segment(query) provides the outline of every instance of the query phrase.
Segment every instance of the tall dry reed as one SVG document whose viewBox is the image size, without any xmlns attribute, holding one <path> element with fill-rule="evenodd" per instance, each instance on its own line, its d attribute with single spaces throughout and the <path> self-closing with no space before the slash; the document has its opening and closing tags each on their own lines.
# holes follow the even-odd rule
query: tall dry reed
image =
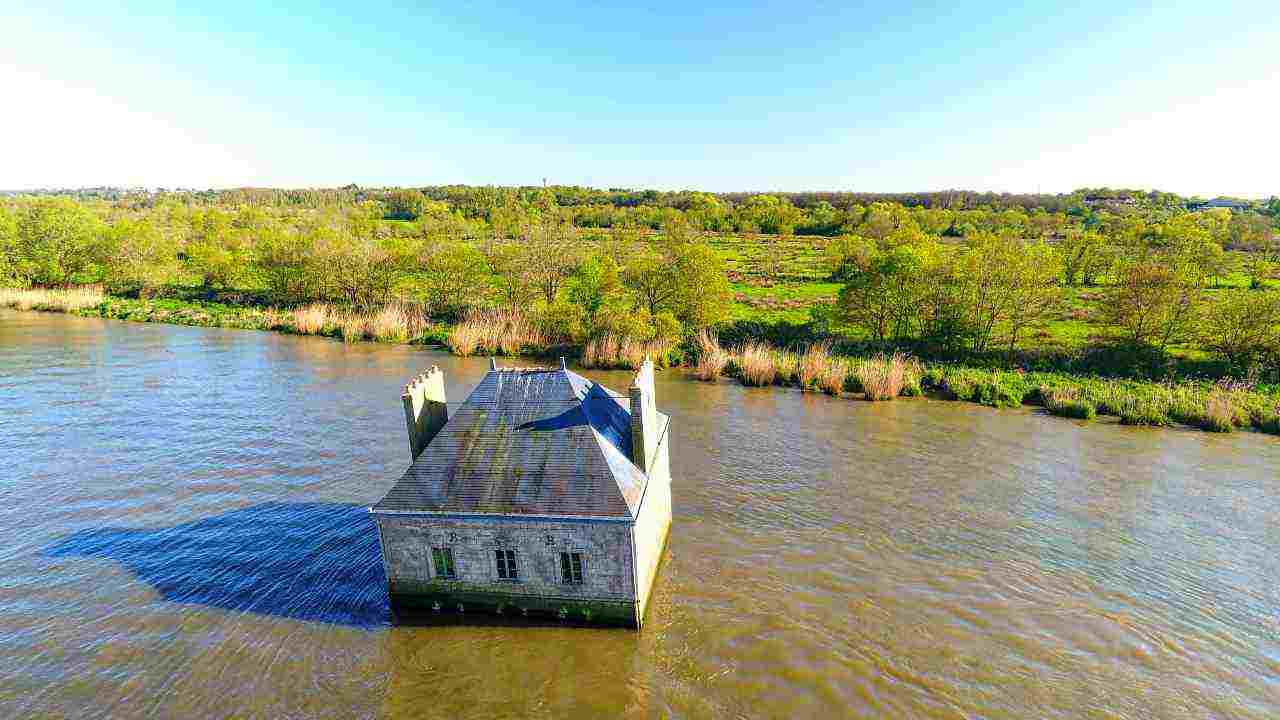
<svg viewBox="0 0 1280 720">
<path fill-rule="evenodd" d="M 849 371 L 847 362 L 841 358 L 830 357 L 825 364 L 819 369 L 815 384 L 825 393 L 834 396 L 839 396 L 843 392 Z"/>
<path fill-rule="evenodd" d="M 512 309 L 483 309 L 470 311 L 463 320 L 450 331 L 447 341 L 453 353 L 464 356 L 471 355 L 479 351 L 489 354 L 515 355 L 527 348 L 542 348 L 547 344 L 545 336 L 534 322 L 522 312 Z"/>
<path fill-rule="evenodd" d="M 300 334 L 314 335 L 324 333 L 334 312 L 331 307 L 324 303 L 314 303 L 304 307 L 294 309 L 290 315 L 290 320 L 293 327 Z"/>
<path fill-rule="evenodd" d="M 714 381 L 722 374 L 731 357 L 729 352 L 720 346 L 716 334 L 706 329 L 702 329 L 697 336 L 698 354 L 698 362 L 695 368 L 695 375 L 698 379 L 706 381 Z"/>
<path fill-rule="evenodd" d="M 101 304 L 105 296 L 100 285 L 88 285 L 61 289 L 44 289 L 0 288 L 0 306 L 9 307 L 20 310 L 42 310 L 60 312 L 73 312 Z"/>
<path fill-rule="evenodd" d="M 876 401 L 896 398 L 910 382 L 914 363 L 901 353 L 895 353 L 890 357 L 881 356 L 859 362 L 854 371 L 868 400 Z"/>
<path fill-rule="evenodd" d="M 741 346 L 737 354 L 737 363 L 739 367 L 740 379 L 745 385 L 764 386 L 773 384 L 777 377 L 777 366 L 774 351 L 767 344 L 750 341 Z"/>
<path fill-rule="evenodd" d="M 830 341 L 823 341 L 810 344 L 800 357 L 798 379 L 801 388 L 805 390 L 819 388 L 819 379 L 828 368 L 833 360 L 830 354 L 831 345 Z"/>
<path fill-rule="evenodd" d="M 659 339 L 647 341 L 608 333 L 602 336 L 589 340 L 584 347 L 581 362 L 584 367 L 593 368 L 619 368 L 638 369 L 646 358 L 660 361 L 670 352 L 672 345 Z"/>
<path fill-rule="evenodd" d="M 370 319 L 368 315 L 353 312 L 341 315 L 338 324 L 342 339 L 347 342 L 353 342 L 362 340 L 369 336 Z"/>
<path fill-rule="evenodd" d="M 422 325 L 420 317 L 404 304 L 399 302 L 386 305 L 379 311 L 371 316 L 368 323 L 368 331 L 373 339 L 384 342 L 397 342 L 402 343 L 417 335 Z"/>
</svg>

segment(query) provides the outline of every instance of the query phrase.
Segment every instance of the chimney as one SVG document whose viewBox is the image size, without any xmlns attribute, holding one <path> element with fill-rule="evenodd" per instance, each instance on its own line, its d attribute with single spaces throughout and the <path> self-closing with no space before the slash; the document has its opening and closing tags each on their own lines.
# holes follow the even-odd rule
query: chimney
<svg viewBox="0 0 1280 720">
<path fill-rule="evenodd" d="M 448 418 L 448 411 L 442 371 L 435 365 L 430 370 L 415 377 L 405 386 L 402 396 L 411 454 L 411 460 L 415 460 L 422 451 L 446 423 Z"/>
<path fill-rule="evenodd" d="M 636 374 L 629 389 L 631 418 L 630 425 L 632 440 L 632 460 L 635 465 L 648 474 L 656 450 L 657 436 L 657 427 L 654 386 L 654 366 L 647 356 Z"/>
</svg>

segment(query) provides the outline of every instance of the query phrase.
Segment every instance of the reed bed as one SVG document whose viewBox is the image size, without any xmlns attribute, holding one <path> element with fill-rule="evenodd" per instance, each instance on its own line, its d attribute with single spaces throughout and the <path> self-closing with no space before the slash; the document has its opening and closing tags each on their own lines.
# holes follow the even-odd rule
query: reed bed
<svg viewBox="0 0 1280 720">
<path fill-rule="evenodd" d="M 483 309 L 470 311 L 463 320 L 450 331 L 446 341 L 453 353 L 462 356 L 469 356 L 477 353 L 511 355 L 519 354 L 526 348 L 541 348 L 547 345 L 545 336 L 533 320 L 520 311 L 507 309 Z"/>
<path fill-rule="evenodd" d="M 799 358 L 798 381 L 801 388 L 805 390 L 815 389 L 819 387 L 819 379 L 823 373 L 830 366 L 832 359 L 830 353 L 831 344 L 829 340 L 810 344 Z"/>
<path fill-rule="evenodd" d="M 698 360 L 694 370 L 696 378 L 705 381 L 714 381 L 724 372 L 731 359 L 731 354 L 719 345 L 718 339 L 715 334 L 707 329 L 702 329 L 696 339 L 698 351 Z"/>
<path fill-rule="evenodd" d="M 895 353 L 890 356 L 882 356 L 858 362 L 855 368 L 855 374 L 867 399 L 873 401 L 891 400 L 902 394 L 904 390 L 913 386 L 918 387 L 918 381 L 913 383 L 912 376 L 919 377 L 917 362 L 901 353 Z"/>
<path fill-rule="evenodd" d="M 90 285 L 67 288 L 0 288 L 0 306 L 26 311 L 37 310 L 71 313 L 100 305 L 106 297 L 100 285 Z"/>
<path fill-rule="evenodd" d="M 739 348 L 736 357 L 740 379 L 745 385 L 754 386 L 766 386 L 774 384 L 778 377 L 778 369 L 776 359 L 776 352 L 769 346 L 763 343 L 753 342 L 748 342 Z"/>
<path fill-rule="evenodd" d="M 584 368 L 615 368 L 638 369 L 647 357 L 662 365 L 672 348 L 672 343 L 661 339 L 645 340 L 608 333 L 587 341 L 580 360 Z"/>
<path fill-rule="evenodd" d="M 845 389 L 849 372 L 848 362 L 840 358 L 831 357 L 819 370 L 815 380 L 817 386 L 823 393 L 839 397 Z"/>
<path fill-rule="evenodd" d="M 403 303 L 391 303 L 369 317 L 367 329 L 372 339 L 382 342 L 404 343 L 417 334 L 417 330 L 421 324 L 416 316 Z"/>
<path fill-rule="evenodd" d="M 294 309 L 290 314 L 290 324 L 297 333 L 309 335 L 323 334 L 330 325 L 330 318 L 332 314 L 332 308 L 324 303 L 314 303 L 303 307 Z"/>
</svg>

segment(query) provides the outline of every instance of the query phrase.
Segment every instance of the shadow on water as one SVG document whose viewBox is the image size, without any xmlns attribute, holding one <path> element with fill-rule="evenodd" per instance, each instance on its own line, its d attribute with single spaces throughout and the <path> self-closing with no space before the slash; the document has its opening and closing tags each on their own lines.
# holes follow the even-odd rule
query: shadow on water
<svg viewBox="0 0 1280 720">
<path fill-rule="evenodd" d="M 115 560 L 153 587 L 165 600 L 302 620 L 362 627 L 384 626 L 392 622 L 375 524 L 364 506 L 320 503 L 268 503 L 161 529 L 104 528 L 81 531 L 67 537 L 45 551 L 51 557 L 89 557 Z"/>
</svg>

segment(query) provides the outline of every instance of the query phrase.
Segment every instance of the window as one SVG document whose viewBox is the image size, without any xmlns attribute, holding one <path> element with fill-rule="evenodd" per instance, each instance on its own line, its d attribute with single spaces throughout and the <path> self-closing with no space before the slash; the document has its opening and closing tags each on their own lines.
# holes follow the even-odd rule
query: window
<svg viewBox="0 0 1280 720">
<path fill-rule="evenodd" d="M 508 580 L 519 580 L 515 550 L 495 550 L 498 575 L 499 579 Z"/>
<path fill-rule="evenodd" d="M 583 569 L 582 554 L 575 552 L 560 552 L 562 576 L 563 583 L 579 585 L 583 583 Z"/>
<path fill-rule="evenodd" d="M 432 547 L 432 558 L 436 576 L 443 579 L 455 579 L 456 577 L 454 560 L 451 548 L 447 547 Z"/>
</svg>

